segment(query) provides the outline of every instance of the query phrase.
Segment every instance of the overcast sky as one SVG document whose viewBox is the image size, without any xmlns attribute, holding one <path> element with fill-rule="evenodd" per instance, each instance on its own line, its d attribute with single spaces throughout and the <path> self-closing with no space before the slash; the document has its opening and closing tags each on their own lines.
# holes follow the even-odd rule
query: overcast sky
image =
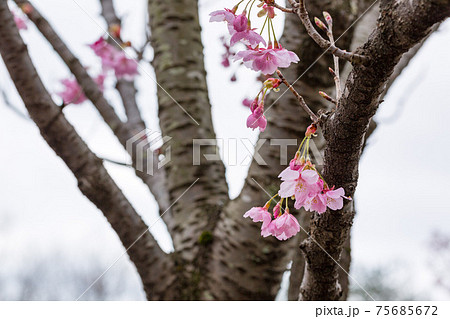
<svg viewBox="0 0 450 319">
<path fill-rule="evenodd" d="M 450 23 L 447 22 L 430 38 L 393 87 L 376 115 L 378 127 L 366 147 L 360 166 L 360 179 L 355 198 L 357 215 L 352 232 L 352 251 L 353 265 L 382 266 L 395 263 L 406 269 L 406 273 L 416 274 L 408 287 L 435 299 L 444 299 L 450 297 L 438 289 L 431 289 L 434 284 L 427 261 L 431 255 L 427 247 L 432 231 L 439 230 L 450 235 L 450 202 L 447 197 L 450 175 L 448 168 L 450 129 L 447 123 L 450 116 L 450 103 L 446 94 L 450 84 Z M 122 245 L 101 213 L 78 190 L 76 180 L 64 164 L 45 143 L 33 122 L 23 119 L 12 111 L 0 100 L 0 191 L 2 198 L 0 205 L 0 255 L 2 260 L 0 271 L 7 272 L 19 265 L 26 265 L 55 252 L 62 252 L 76 263 L 85 264 L 94 258 L 107 267 L 123 253 Z M 225 70 L 219 65 L 222 48 L 218 38 L 226 32 L 222 24 L 208 24 L 208 12 L 218 9 L 216 1 L 203 0 L 200 11 L 214 125 L 218 137 L 227 140 L 233 138 L 256 140 L 258 134 L 244 127 L 248 111 L 241 104 L 242 98 L 254 95 L 258 88 L 253 71 L 242 69 L 238 71 L 238 82 L 229 83 L 233 70 Z M 99 70 L 99 61 L 86 45 L 95 41 L 102 35 L 105 24 L 99 16 L 100 9 L 96 0 L 41 0 L 33 2 L 49 20 L 56 30 L 94 75 Z M 128 157 L 90 103 L 67 107 L 63 112 L 96 154 L 127 163 Z M 59 81 L 69 75 L 68 71 L 34 27 L 30 24 L 29 30 L 21 32 L 44 83 L 51 92 L 60 91 Z M 157 220 L 158 214 L 153 197 L 130 169 L 106 163 L 107 168 L 137 210 L 150 226 Z M 139 47 L 143 43 L 146 20 L 145 0 L 133 1 L 133 7 L 129 7 L 130 1 L 115 1 L 118 12 L 123 18 L 123 37 Z M 142 70 L 138 82 L 140 106 L 149 128 L 158 131 L 157 106 L 153 70 L 145 63 L 141 63 Z M 227 177 L 233 198 L 240 192 L 248 166 L 227 166 Z M 0 69 L 0 86 L 5 89 L 14 105 L 25 114 L 25 110 L 1 62 Z M 171 251 L 171 242 L 160 220 L 150 230 L 166 251 Z M 105 94 L 122 115 L 118 94 L 108 89 Z M 248 155 L 246 148 L 238 141 L 238 164 Z M 124 256 L 120 261 L 133 273 L 133 268 Z M 232 7 L 233 1 L 222 1 L 221 5 Z M 283 27 L 281 18 L 276 27 L 280 33 Z M 132 278 L 139 287 L 138 275 L 132 274 Z M 149 50 L 146 58 L 151 59 L 153 53 Z M 114 276 L 114 268 L 106 276 Z"/>
</svg>

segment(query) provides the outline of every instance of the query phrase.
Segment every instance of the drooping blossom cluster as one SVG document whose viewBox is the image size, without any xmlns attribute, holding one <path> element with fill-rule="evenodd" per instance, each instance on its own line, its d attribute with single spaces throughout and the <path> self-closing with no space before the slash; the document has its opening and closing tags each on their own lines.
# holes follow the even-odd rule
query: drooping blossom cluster
<svg viewBox="0 0 450 319">
<path fill-rule="evenodd" d="M 249 217 L 255 222 L 263 222 L 261 230 L 261 236 L 266 237 L 271 235 L 282 241 L 295 235 L 300 231 L 300 227 L 295 217 L 289 213 L 288 202 L 291 198 L 295 200 L 294 205 L 296 209 L 304 208 L 307 211 L 315 212 L 319 214 L 325 213 L 327 209 L 336 210 L 342 209 L 344 199 L 351 199 L 345 196 L 345 192 L 343 188 L 336 189 L 329 186 L 317 170 L 309 157 L 309 143 L 311 138 L 316 132 L 317 127 L 313 124 L 308 128 L 304 138 L 295 156 L 290 162 L 289 166 L 278 175 L 282 182 L 278 193 L 263 207 L 254 207 L 245 213 L 243 217 Z M 272 215 L 269 211 L 270 204 L 277 197 L 281 198 L 273 208 Z M 281 208 L 286 200 L 286 209 Z"/>
<path fill-rule="evenodd" d="M 101 58 L 102 66 L 105 71 L 110 70 L 114 71 L 115 75 L 118 79 L 123 78 L 130 80 L 133 79 L 134 76 L 139 74 L 138 69 L 137 71 L 138 65 L 133 59 L 127 57 L 127 56 L 123 49 L 116 48 L 116 47 L 110 44 L 101 36 L 97 41 L 88 46 L 94 51 L 94 53 Z"/>
<path fill-rule="evenodd" d="M 101 91 L 103 91 L 105 78 L 110 74 L 108 71 L 112 71 L 116 79 L 122 79 L 131 80 L 138 74 L 138 63 L 132 59 L 128 58 L 122 47 L 116 47 L 110 44 L 102 36 L 96 41 L 89 46 L 95 54 L 100 57 L 102 65 L 102 71 L 94 80 L 99 87 Z M 64 105 L 73 104 L 81 104 L 87 99 L 76 79 L 70 78 L 61 81 L 64 89 L 56 94 L 62 98 Z M 119 25 L 111 25 L 109 28 L 109 33 L 124 47 L 132 45 L 128 42 L 124 42 L 120 39 L 121 29 Z"/>
<path fill-rule="evenodd" d="M 260 132 L 264 131 L 267 125 L 267 121 L 264 115 L 264 104 L 265 98 L 270 90 L 278 91 L 281 80 L 273 78 L 269 78 L 263 83 L 263 87 L 253 101 L 246 99 L 244 101 L 250 109 L 251 113 L 247 119 L 247 127 L 253 129 L 259 128 Z"/>
<path fill-rule="evenodd" d="M 256 1 L 249 0 L 242 11 L 238 13 L 239 5 L 246 0 L 240 2 L 231 9 L 226 9 L 214 11 L 210 15 L 210 22 L 226 22 L 231 39 L 229 45 L 225 44 L 226 52 L 222 57 L 222 65 L 226 67 L 230 66 L 230 59 L 233 54 L 233 61 L 240 61 L 246 67 L 263 74 L 269 76 L 274 73 L 279 68 L 284 68 L 289 67 L 291 63 L 296 63 L 300 60 L 295 53 L 287 50 L 282 47 L 277 40 L 272 21 L 276 15 L 273 6 L 268 5 L 272 1 L 264 0 L 259 0 L 257 7 L 261 8 L 257 15 L 260 18 L 265 17 L 264 24 L 259 34 L 251 24 L 251 11 Z M 267 121 L 264 115 L 264 100 L 267 93 L 272 89 L 276 89 L 280 83 L 275 83 L 273 77 L 264 82 L 264 87 L 253 101 L 246 101 L 247 106 L 251 109 L 251 114 L 247 119 L 247 127 L 254 129 L 259 128 L 260 131 L 264 131 L 267 125 Z M 239 43 L 245 45 L 243 50 L 239 51 L 234 55 L 230 48 Z M 266 29 L 268 37 L 268 42 L 263 38 L 262 33 Z M 268 80 L 272 83 L 272 87 L 267 88 Z M 234 75 L 231 80 L 236 80 Z"/>
<path fill-rule="evenodd" d="M 283 48 L 276 39 L 272 21 L 275 17 L 274 8 L 266 4 L 266 1 L 260 0 L 257 6 L 261 8 L 258 17 L 266 17 L 263 28 L 260 33 L 255 32 L 256 29 L 251 27 L 250 13 L 255 1 L 250 0 L 241 13 L 237 14 L 238 9 L 241 2 L 232 9 L 227 9 L 215 11 L 210 14 L 210 22 L 226 22 L 231 37 L 230 46 L 240 42 L 246 45 L 246 50 L 238 52 L 233 59 L 236 61 L 242 59 L 245 66 L 255 71 L 260 71 L 264 74 L 269 75 L 273 74 L 277 68 L 282 67 L 282 68 L 289 67 L 291 63 L 295 63 L 299 61 L 298 56 L 294 53 Z M 261 35 L 266 27 L 269 41 L 267 43 Z"/>
<path fill-rule="evenodd" d="M 80 104 L 86 101 L 86 97 L 76 79 L 72 78 L 73 79 L 64 79 L 60 81 L 64 87 L 63 91 L 57 93 L 57 95 L 61 97 L 63 101 L 64 105 L 73 104 Z M 103 86 L 105 78 L 105 74 L 101 74 L 94 79 L 99 88 L 103 91 L 104 86 Z"/>
</svg>

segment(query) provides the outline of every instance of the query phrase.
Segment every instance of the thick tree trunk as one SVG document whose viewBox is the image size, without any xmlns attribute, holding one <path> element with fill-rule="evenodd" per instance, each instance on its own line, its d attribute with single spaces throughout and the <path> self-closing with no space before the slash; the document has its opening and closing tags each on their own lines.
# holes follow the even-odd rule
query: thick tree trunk
<svg viewBox="0 0 450 319">
<path fill-rule="evenodd" d="M 369 124 L 379 105 L 379 99 L 387 83 L 402 55 L 428 35 L 432 26 L 450 15 L 450 0 L 416 0 L 409 5 L 404 2 L 382 1 L 380 6 L 381 14 L 376 30 L 359 52 L 371 58 L 368 64 L 355 66 L 348 79 L 342 100 L 336 112 L 330 114 L 322 125 L 326 141 L 324 177 L 330 184 L 344 187 L 346 194 L 353 196 L 358 180 L 358 166 L 364 140 Z M 334 261 L 340 258 L 342 247 L 349 233 L 354 215 L 351 202 L 348 202 L 342 210 L 317 216 L 311 221 L 311 239 L 304 243 L 303 248 L 306 254 L 306 269 L 301 289 L 301 300 L 338 300 L 341 296 L 341 290 L 338 281 L 338 268 Z"/>
<path fill-rule="evenodd" d="M 195 181 L 189 196 L 180 198 L 173 206 L 171 219 L 168 223 L 168 229 L 172 235 L 178 267 L 179 299 L 190 300 L 211 298 L 205 291 L 208 272 L 208 256 L 212 243 L 220 240 L 212 235 L 219 216 L 228 200 L 228 190 L 225 178 L 224 164 L 220 161 L 207 161 L 203 154 L 215 154 L 218 149 L 214 146 L 200 146 L 200 165 L 193 166 L 193 139 L 205 139 L 216 140 L 211 118 L 211 110 L 207 88 L 197 2 L 196 0 L 182 0 L 178 1 L 150 0 L 148 4 L 151 32 L 151 41 L 154 51 L 153 65 L 158 83 L 158 94 L 160 123 L 163 135 L 173 138 L 169 144 L 162 147 L 171 147 L 171 161 L 167 166 L 167 186 L 171 203 L 173 202 Z"/>
</svg>

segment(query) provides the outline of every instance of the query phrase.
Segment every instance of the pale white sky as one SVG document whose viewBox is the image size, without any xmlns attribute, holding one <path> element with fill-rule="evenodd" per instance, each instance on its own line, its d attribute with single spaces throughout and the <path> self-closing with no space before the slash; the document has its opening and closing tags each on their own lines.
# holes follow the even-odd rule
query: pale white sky
<svg viewBox="0 0 450 319">
<path fill-rule="evenodd" d="M 416 273 L 409 288 L 419 292 L 428 291 L 434 285 L 426 260 L 430 255 L 426 244 L 433 230 L 450 233 L 450 203 L 446 198 L 450 172 L 445 168 L 450 159 L 449 145 L 450 129 L 444 122 L 450 117 L 450 104 L 445 94 L 450 85 L 450 60 L 447 53 L 450 48 L 450 25 L 447 21 L 440 31 L 431 37 L 394 86 L 376 116 L 379 126 L 371 138 L 361 161 L 360 180 L 355 198 L 358 212 L 352 232 L 353 240 L 352 255 L 354 265 L 376 266 L 397 263 L 406 267 L 405 272 Z M 42 139 L 34 123 L 19 117 L 0 102 L 0 192 L 3 196 L 0 205 L 0 256 L 7 261 L 0 266 L 0 271 L 6 272 L 18 265 L 25 265 L 56 251 L 65 253 L 70 259 L 83 265 L 95 258 L 107 267 L 124 252 L 120 242 L 101 213 L 78 190 L 75 178 Z M 258 134 L 246 128 L 245 123 L 248 111 L 240 105 L 243 98 L 254 94 L 258 89 L 253 70 L 239 69 L 237 82 L 229 83 L 232 71 L 223 69 L 219 64 L 222 51 L 218 37 L 226 32 L 223 24 L 208 24 L 208 12 L 218 9 L 216 1 L 203 0 L 200 11 L 211 101 L 213 105 L 213 118 L 217 136 L 226 140 L 234 138 L 256 140 Z M 33 2 L 48 19 L 69 46 L 94 73 L 98 68 L 98 60 L 86 45 L 94 41 L 100 36 L 105 25 L 99 15 L 100 8 L 96 0 L 42 0 Z M 87 102 L 82 105 L 67 107 L 64 112 L 94 152 L 100 156 L 127 161 L 127 156 L 92 106 Z M 49 90 L 55 92 L 60 89 L 59 80 L 69 75 L 68 71 L 31 24 L 29 30 L 22 33 L 38 70 Z M 132 203 L 150 226 L 159 216 L 154 201 L 150 193 L 129 169 L 106 163 L 109 171 Z M 117 0 L 115 4 L 124 21 L 123 35 L 137 46 L 143 43 L 146 14 L 144 0 L 129 1 Z M 157 107 L 154 82 L 146 73 L 155 78 L 151 68 L 142 63 L 144 69 L 138 83 L 141 110 L 150 129 L 158 130 Z M 240 192 L 248 166 L 227 166 L 227 176 L 232 197 Z M 24 112 L 24 108 L 1 62 L 0 71 L 0 86 L 7 90 L 11 100 Z M 171 250 L 171 243 L 160 221 L 150 229 L 166 251 Z M 107 98 L 121 111 L 118 96 L 114 91 L 106 90 Z M 238 142 L 238 164 L 248 155 L 243 144 Z M 450 297 L 435 288 L 429 298 L 444 299 Z M 133 268 L 124 256 L 120 261 L 133 273 Z M 234 1 L 226 0 L 221 5 L 231 7 Z M 94 18 L 95 22 L 78 7 L 76 2 Z M 131 278 L 139 288 L 138 276 L 134 274 Z M 276 29 L 282 31 L 282 18 Z M 105 276 L 114 276 L 114 268 Z"/>
</svg>

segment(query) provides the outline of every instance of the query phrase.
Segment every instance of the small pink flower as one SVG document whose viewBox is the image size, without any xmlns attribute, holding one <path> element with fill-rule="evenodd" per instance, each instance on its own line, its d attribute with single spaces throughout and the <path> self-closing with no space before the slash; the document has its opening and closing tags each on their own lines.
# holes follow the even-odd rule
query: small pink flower
<svg viewBox="0 0 450 319">
<path fill-rule="evenodd" d="M 324 199 L 328 207 L 333 210 L 337 210 L 342 209 L 343 205 L 343 198 L 350 199 L 344 196 L 345 192 L 343 188 L 342 187 L 335 190 L 330 190 L 324 191 Z"/>
<path fill-rule="evenodd" d="M 211 13 L 210 14 L 210 22 L 223 22 L 225 21 L 230 24 L 233 24 L 234 20 L 235 20 L 236 16 L 230 9 L 225 9 L 223 10 L 218 10 Z"/>
<path fill-rule="evenodd" d="M 262 43 L 266 46 L 266 43 L 262 36 L 255 32 L 253 28 L 252 30 L 246 16 L 245 10 L 241 15 L 238 15 L 235 19 L 233 23 L 234 32 L 232 32 L 232 37 L 230 43 L 231 47 L 232 46 L 241 40 L 245 44 L 250 46 L 255 47 Z"/>
<path fill-rule="evenodd" d="M 110 69 L 114 70 L 115 74 L 118 79 L 123 78 L 131 80 L 135 75 L 139 74 L 138 69 L 137 71 L 138 65 L 133 59 L 128 58 L 123 50 L 120 50 L 107 43 L 105 39 L 102 36 L 101 38 L 89 46 L 93 50 L 96 55 L 100 57 L 102 61 L 102 65 L 104 69 Z"/>
<path fill-rule="evenodd" d="M 296 157 L 290 161 L 289 168 L 292 170 L 301 171 L 303 168 L 305 164 L 305 162 L 304 158 L 300 158 L 299 154 L 298 157 L 296 154 Z"/>
<path fill-rule="evenodd" d="M 222 60 L 221 64 L 226 68 L 230 67 L 230 62 L 228 57 L 223 57 Z"/>
<path fill-rule="evenodd" d="M 83 92 L 76 79 L 64 79 L 60 82 L 64 85 L 64 91 L 63 91 L 57 94 L 63 99 L 63 103 L 66 105 L 71 104 L 79 104 L 83 103 L 86 99 L 86 98 Z"/>
<path fill-rule="evenodd" d="M 267 12 L 267 16 L 268 15 L 270 19 L 272 19 L 276 16 L 275 12 L 275 8 L 273 6 L 269 6 L 266 4 L 264 4 L 263 9 Z"/>
<path fill-rule="evenodd" d="M 238 52 L 235 56 L 235 61 L 242 59 L 245 66 L 255 71 L 260 71 L 264 74 L 269 75 L 274 73 L 280 67 L 284 68 L 289 67 L 291 63 L 297 63 L 299 60 L 298 56 L 293 52 L 289 51 L 285 49 L 280 46 L 277 48 L 273 48 L 270 44 L 268 48 L 250 49 L 243 51 Z"/>
<path fill-rule="evenodd" d="M 108 53 L 111 51 L 112 47 L 107 43 L 103 37 L 100 37 L 97 41 L 92 44 L 89 45 L 89 47 L 93 50 L 96 55 L 101 57 L 107 53 Z"/>
<path fill-rule="evenodd" d="M 263 222 L 262 227 L 263 228 L 267 227 L 267 225 L 271 222 L 272 218 L 270 213 L 269 213 L 267 208 L 263 207 L 253 207 L 242 216 L 245 218 L 249 217 L 251 218 L 253 222 Z"/>
<path fill-rule="evenodd" d="M 76 79 L 64 79 L 60 82 L 64 85 L 64 90 L 56 94 L 62 98 L 65 105 L 72 104 L 80 104 L 86 101 L 86 97 L 83 92 Z M 103 90 L 103 84 L 105 77 L 102 73 L 95 80 L 101 90 Z"/>
<path fill-rule="evenodd" d="M 251 115 L 247 118 L 247 127 L 250 128 L 254 129 L 259 128 L 262 133 L 265 129 L 267 125 L 267 121 L 263 113 L 263 108 L 260 106 L 253 110 Z"/>
<path fill-rule="evenodd" d="M 327 207 L 327 203 L 326 199 L 324 195 L 319 193 L 320 194 L 316 194 L 313 198 L 308 198 L 305 200 L 304 207 L 306 211 L 311 211 L 311 212 L 315 211 L 320 214 L 324 213 L 325 212 Z"/>
<path fill-rule="evenodd" d="M 25 20 L 16 14 L 17 13 L 12 12 L 13 16 L 14 16 L 14 20 L 18 29 L 21 30 L 27 30 L 28 28 Z"/>
<path fill-rule="evenodd" d="M 263 227 L 260 234 L 264 237 L 270 236 L 270 235 L 274 236 L 279 240 L 286 240 L 292 237 L 297 234 L 300 230 L 300 226 L 296 218 L 287 211 L 284 214 L 272 221 L 265 227 Z"/>
<path fill-rule="evenodd" d="M 282 207 L 281 208 L 282 202 L 280 201 L 274 206 L 273 210 L 273 214 L 274 218 L 276 218 L 280 216 L 281 215 L 281 211 Z"/>
<path fill-rule="evenodd" d="M 295 187 L 299 178 L 300 174 L 297 170 L 293 170 L 288 167 L 280 173 L 278 177 L 283 181 L 280 186 L 280 191 L 279 189 L 278 195 L 282 198 L 288 198 L 294 195 L 295 193 Z"/>
<path fill-rule="evenodd" d="M 135 75 L 139 74 L 138 69 L 137 71 L 138 66 L 137 62 L 132 59 L 128 58 L 124 52 L 120 52 L 116 54 L 113 67 L 117 78 L 123 78 L 131 80 Z"/>
<path fill-rule="evenodd" d="M 246 98 L 242 101 L 242 103 L 243 105 L 249 108 L 250 108 L 254 100 L 253 100 Z"/>
</svg>

